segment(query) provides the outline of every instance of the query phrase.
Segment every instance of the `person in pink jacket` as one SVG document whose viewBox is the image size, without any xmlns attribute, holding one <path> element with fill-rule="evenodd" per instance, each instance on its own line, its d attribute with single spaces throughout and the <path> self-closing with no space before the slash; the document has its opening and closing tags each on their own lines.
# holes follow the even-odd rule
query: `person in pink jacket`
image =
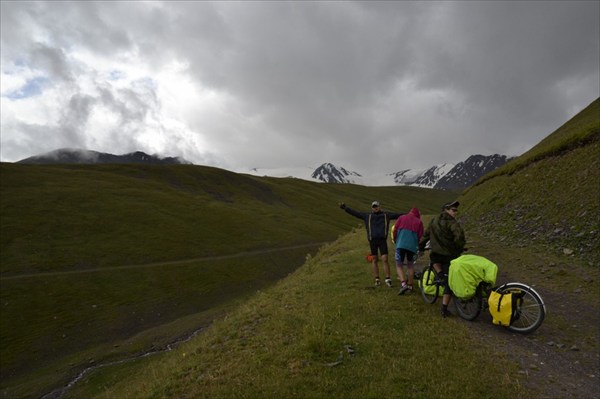
<svg viewBox="0 0 600 399">
<path fill-rule="evenodd" d="M 408 291 L 412 291 L 413 287 L 414 273 L 414 263 L 418 249 L 418 245 L 424 231 L 424 227 L 420 217 L 420 213 L 418 208 L 412 208 L 409 213 L 398 218 L 395 223 L 392 230 L 392 236 L 393 240 L 396 245 L 396 252 L 395 256 L 397 275 L 402 284 L 398 295 L 402 295 Z M 408 268 L 408 281 L 406 278 L 404 267 Z"/>
</svg>

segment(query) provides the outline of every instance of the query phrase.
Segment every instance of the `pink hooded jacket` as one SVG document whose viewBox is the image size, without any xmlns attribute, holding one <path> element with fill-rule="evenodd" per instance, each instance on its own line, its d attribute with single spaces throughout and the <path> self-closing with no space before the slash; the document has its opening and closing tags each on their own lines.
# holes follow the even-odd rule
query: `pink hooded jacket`
<svg viewBox="0 0 600 399">
<path fill-rule="evenodd" d="M 417 244 L 421 238 L 424 232 L 424 227 L 422 222 L 420 218 L 420 213 L 418 208 L 412 208 L 409 213 L 404 215 L 397 219 L 393 227 L 392 234 L 393 241 L 398 244 L 402 244 L 398 242 L 398 233 L 402 230 L 407 230 L 412 232 L 416 234 Z M 411 249 L 413 246 L 412 241 L 409 245 Z M 403 244 L 401 247 L 405 247 Z"/>
</svg>

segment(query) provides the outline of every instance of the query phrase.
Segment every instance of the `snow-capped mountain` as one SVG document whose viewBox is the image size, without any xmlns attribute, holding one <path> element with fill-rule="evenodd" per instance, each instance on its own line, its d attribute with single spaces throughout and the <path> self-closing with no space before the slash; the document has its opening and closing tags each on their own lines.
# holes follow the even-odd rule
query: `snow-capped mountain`
<svg viewBox="0 0 600 399">
<path fill-rule="evenodd" d="M 437 181 L 452 169 L 455 166 L 452 164 L 442 164 L 433 166 L 427 169 L 408 169 L 387 175 L 392 177 L 395 185 L 409 185 L 421 187 L 433 188 Z"/>
<path fill-rule="evenodd" d="M 459 163 L 439 179 L 433 188 L 449 190 L 465 188 L 476 182 L 479 178 L 503 165 L 510 159 L 503 155 L 494 154 L 490 156 L 476 155 L 472 155 L 466 160 Z"/>
<path fill-rule="evenodd" d="M 361 175 L 355 172 L 349 171 L 341 167 L 337 167 L 330 163 L 325 163 L 320 166 L 312 173 L 311 178 L 328 183 L 351 183 L 360 184 L 362 177 Z"/>
<path fill-rule="evenodd" d="M 408 169 L 382 176 L 366 176 L 356 172 L 349 172 L 345 168 L 336 166 L 330 163 L 326 163 L 317 168 L 311 176 L 314 180 L 331 183 L 350 183 L 371 186 L 381 186 L 404 185 L 440 189 L 458 190 L 463 189 L 474 183 L 477 179 L 504 164 L 510 159 L 505 156 L 496 154 L 491 156 L 473 155 L 466 160 L 455 165 L 447 163 L 433 166 L 427 169 Z"/>
<path fill-rule="evenodd" d="M 417 177 L 410 185 L 422 187 L 434 188 L 439 180 L 442 178 L 454 168 L 454 164 L 442 164 L 440 165 L 436 165 L 426 170 Z"/>
<path fill-rule="evenodd" d="M 16 163 L 37 164 L 112 164 L 118 163 L 137 164 L 189 164 L 189 162 L 179 157 L 161 157 L 157 155 L 149 155 L 143 152 L 139 151 L 121 155 L 116 155 L 89 150 L 68 148 L 64 148 L 26 158 L 19 161 Z"/>
</svg>

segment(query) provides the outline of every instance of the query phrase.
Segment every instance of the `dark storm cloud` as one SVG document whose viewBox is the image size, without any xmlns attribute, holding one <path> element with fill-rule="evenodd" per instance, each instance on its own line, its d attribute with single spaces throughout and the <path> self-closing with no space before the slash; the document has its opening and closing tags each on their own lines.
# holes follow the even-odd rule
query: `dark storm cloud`
<svg viewBox="0 0 600 399">
<path fill-rule="evenodd" d="M 162 149 L 183 152 L 195 162 L 212 162 L 234 168 L 312 166 L 328 161 L 364 173 L 424 167 L 446 162 L 458 162 L 475 153 L 517 155 L 530 148 L 599 96 L 600 40 L 599 3 L 590 1 L 340 2 L 185 2 L 2 2 L 2 70 L 16 70 L 17 59 L 35 67 L 35 73 L 68 83 L 64 109 L 53 132 L 62 136 L 62 142 L 85 145 L 108 142 L 91 136 L 90 121 L 99 106 L 116 116 L 115 154 L 136 149 L 148 141 L 144 124 L 153 119 L 157 132 L 168 132 L 169 138 L 161 142 Z M 122 64 L 141 59 L 157 86 L 123 88 L 102 79 L 102 72 L 85 63 L 85 54 Z M 28 137 L 28 116 L 13 110 L 3 121 L 2 159 L 28 156 L 17 143 Z M 189 95 L 173 106 L 163 90 L 175 82 L 159 79 L 175 62 L 189 78 Z M 168 118 L 177 118 L 180 131 L 163 123 Z M 4 132 L 8 126 L 18 131 L 6 138 Z M 111 76 L 128 78 L 125 72 L 113 71 Z M 77 63 L 67 54 L 83 54 Z M 165 109 L 177 110 L 177 116 L 165 115 Z M 50 151 L 57 139 L 46 140 Z M 2 101 L 12 101 L 4 91 Z M 199 96 L 203 102 L 188 102 Z M 90 75 L 86 84 L 79 78 Z"/>
</svg>

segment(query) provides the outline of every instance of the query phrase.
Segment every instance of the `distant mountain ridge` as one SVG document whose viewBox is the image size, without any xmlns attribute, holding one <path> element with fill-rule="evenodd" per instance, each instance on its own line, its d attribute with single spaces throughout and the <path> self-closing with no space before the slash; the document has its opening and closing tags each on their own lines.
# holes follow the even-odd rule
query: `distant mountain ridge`
<svg viewBox="0 0 600 399">
<path fill-rule="evenodd" d="M 26 158 L 15 163 L 36 164 L 58 164 L 62 163 L 75 164 L 115 164 L 119 163 L 136 164 L 190 164 L 190 162 L 178 157 L 161 157 L 157 155 L 149 155 L 143 152 L 139 151 L 121 155 L 116 155 L 89 150 L 68 148 L 62 148 L 46 153 Z"/>
<path fill-rule="evenodd" d="M 490 156 L 476 155 L 472 155 L 466 160 L 457 164 L 449 171 L 438 179 L 433 187 L 437 189 L 449 190 L 462 189 L 468 187 L 477 181 L 481 177 L 505 164 L 511 159 L 504 155 L 495 154 Z"/>
<path fill-rule="evenodd" d="M 495 154 L 490 156 L 478 155 L 472 155 L 466 160 L 455 165 L 446 163 L 438 165 L 425 169 L 407 169 L 385 175 L 373 176 L 367 176 L 330 163 L 324 163 L 315 169 L 307 168 L 286 169 L 276 170 L 251 169 L 250 174 L 280 177 L 293 177 L 318 182 L 344 184 L 355 184 L 369 186 L 391 186 L 398 185 L 413 186 L 446 190 L 461 190 L 476 182 L 479 178 L 505 164 L 511 159 L 504 155 Z M 29 157 L 16 162 L 26 164 L 192 164 L 181 157 L 161 157 L 157 155 L 150 155 L 140 151 L 119 155 L 83 149 L 63 148 L 46 153 Z"/>
<path fill-rule="evenodd" d="M 459 190 L 468 187 L 481 177 L 503 165 L 511 159 L 504 155 L 495 154 L 490 156 L 478 155 L 472 155 L 466 160 L 455 165 L 446 163 L 419 170 L 408 169 L 385 175 L 385 177 L 372 177 L 364 176 L 357 172 L 349 171 L 345 168 L 336 166 L 330 163 L 324 163 L 313 172 L 310 178 L 327 183 L 343 183 L 369 185 L 401 185 L 414 186 L 447 190 Z"/>
</svg>

